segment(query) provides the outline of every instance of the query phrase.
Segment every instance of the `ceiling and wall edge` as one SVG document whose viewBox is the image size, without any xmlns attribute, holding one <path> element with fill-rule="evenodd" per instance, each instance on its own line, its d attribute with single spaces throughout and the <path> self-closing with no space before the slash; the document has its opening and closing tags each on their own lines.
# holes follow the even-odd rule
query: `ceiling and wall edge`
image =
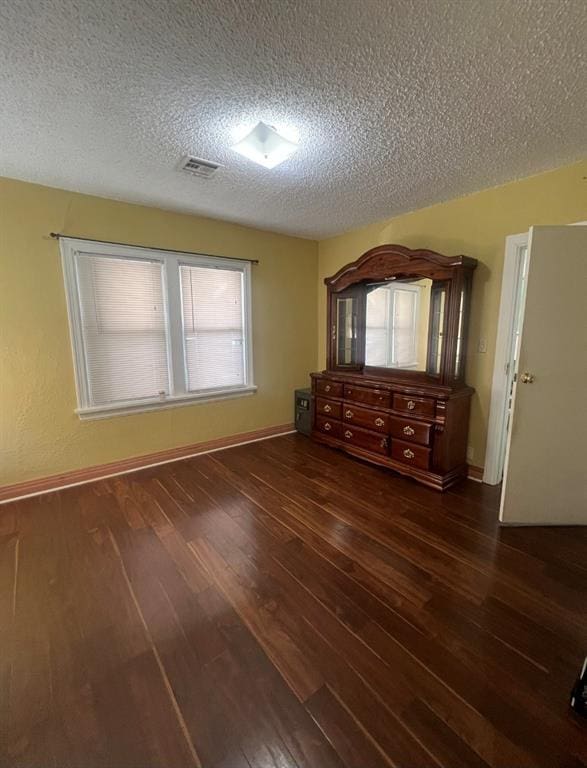
<svg viewBox="0 0 587 768">
<path fill-rule="evenodd" d="M 61 186 L 55 186 L 10 176 L 0 176 L 0 178 L 22 183 L 94 198 L 163 211 L 174 214 L 210 220 L 245 228 L 251 230 L 307 240 L 319 243 L 368 229 L 390 220 L 427 210 L 451 202 L 472 197 L 496 189 L 523 181 L 555 172 L 561 169 L 581 164 L 585 158 L 581 156 L 571 162 L 544 169 L 528 175 L 514 177 L 501 183 L 480 188 L 455 197 L 447 197 L 425 206 L 418 208 L 399 209 L 392 214 L 380 218 L 357 227 L 352 227 L 344 229 L 326 237 L 311 237 L 304 234 L 285 229 L 257 226 L 237 217 L 223 216 L 213 216 L 208 213 L 195 211 L 179 206 L 154 205 L 127 197 L 84 192 L 72 188 Z"/>
</svg>

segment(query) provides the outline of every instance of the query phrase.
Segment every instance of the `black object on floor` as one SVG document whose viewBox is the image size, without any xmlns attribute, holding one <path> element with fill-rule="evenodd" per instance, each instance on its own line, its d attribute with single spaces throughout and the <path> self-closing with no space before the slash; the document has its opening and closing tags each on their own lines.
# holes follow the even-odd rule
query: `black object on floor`
<svg viewBox="0 0 587 768">
<path fill-rule="evenodd" d="M 299 389 L 295 391 L 295 427 L 298 432 L 309 436 L 311 432 L 312 418 L 312 394 L 311 389 Z"/>
<path fill-rule="evenodd" d="M 586 657 L 583 664 L 581 672 L 572 690 L 570 703 L 572 708 L 578 713 L 587 718 L 587 657 Z"/>
</svg>

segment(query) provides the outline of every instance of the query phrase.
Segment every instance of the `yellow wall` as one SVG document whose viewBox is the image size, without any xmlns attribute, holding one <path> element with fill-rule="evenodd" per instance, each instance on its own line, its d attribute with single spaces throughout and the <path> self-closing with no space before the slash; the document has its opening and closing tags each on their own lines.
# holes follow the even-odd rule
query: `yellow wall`
<svg viewBox="0 0 587 768">
<path fill-rule="evenodd" d="M 0 178 L 0 486 L 291 421 L 294 388 L 308 385 L 308 372 L 325 364 L 325 278 L 372 246 L 388 242 L 432 248 L 448 255 L 464 253 L 480 260 L 475 275 L 467 378 L 477 391 L 473 401 L 470 437 L 473 464 L 483 465 L 505 236 L 527 230 L 533 224 L 560 224 L 587 219 L 587 161 L 391 219 L 318 243 L 207 219 L 122 203 Z M 251 397 L 82 423 L 74 413 L 76 398 L 64 292 L 58 244 L 47 236 L 53 230 L 84 237 L 260 259 L 260 264 L 253 268 L 253 311 L 255 379 L 260 391 Z M 487 339 L 487 354 L 477 353 L 479 338 Z M 318 313 L 316 309 L 316 278 L 318 282 Z"/>
<path fill-rule="evenodd" d="M 308 373 L 314 368 L 317 354 L 316 296 L 317 244 L 312 241 L 284 236 L 212 220 L 102 199 L 0 178 L 0 486 L 260 428 L 293 422 L 293 389 L 308 385 Z M 73 411 L 76 406 L 74 376 L 58 243 L 47 236 L 53 230 L 83 237 L 257 259 L 261 262 L 252 271 L 254 350 L 254 369 L 258 393 L 249 397 L 82 423 Z"/>
<path fill-rule="evenodd" d="M 480 260 L 474 278 L 470 334 L 468 349 L 467 380 L 476 390 L 472 405 L 469 442 L 473 449 L 470 462 L 480 466 L 484 464 L 486 438 L 505 241 L 505 236 L 526 231 L 531 225 L 564 224 L 587 219 L 587 160 L 576 164 L 380 222 L 319 243 L 318 321 L 319 325 L 318 368 L 324 368 L 326 344 L 325 336 L 326 292 L 323 279 L 333 274 L 343 265 L 354 260 L 371 247 L 385 243 L 396 243 L 411 247 L 426 247 L 448 255 L 465 254 Z M 480 337 L 487 340 L 487 353 L 481 354 L 476 350 Z"/>
</svg>

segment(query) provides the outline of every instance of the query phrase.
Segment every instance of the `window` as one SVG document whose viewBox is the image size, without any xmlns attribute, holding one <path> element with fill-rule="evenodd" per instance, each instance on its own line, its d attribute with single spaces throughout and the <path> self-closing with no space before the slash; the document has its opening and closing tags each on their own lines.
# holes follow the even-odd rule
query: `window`
<svg viewBox="0 0 587 768">
<path fill-rule="evenodd" d="M 78 396 L 78 412 L 81 418 L 96 418 L 113 414 L 167 407 L 195 401 L 230 397 L 253 393 L 250 306 L 250 262 L 215 257 L 198 256 L 63 238 L 61 242 Z"/>
<path fill-rule="evenodd" d="M 224 270 L 181 264 L 180 269 L 184 345 L 187 376 L 187 388 L 191 392 L 219 387 L 244 386 L 245 372 L 243 354 L 244 340 L 242 271 Z M 218 312 L 220 306 L 224 311 Z"/>
</svg>

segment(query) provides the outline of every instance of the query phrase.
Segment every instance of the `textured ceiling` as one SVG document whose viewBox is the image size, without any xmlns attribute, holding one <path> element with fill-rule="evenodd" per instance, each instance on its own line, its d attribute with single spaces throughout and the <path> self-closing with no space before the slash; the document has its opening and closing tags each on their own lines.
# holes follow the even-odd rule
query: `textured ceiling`
<svg viewBox="0 0 587 768">
<path fill-rule="evenodd" d="M 179 0 L 0 0 L 0 174 L 73 190 L 226 219 L 308 237 L 321 237 L 579 159 L 587 147 L 585 51 L 587 4 L 581 0 Z M 272 172 L 256 166 L 229 149 L 239 129 L 260 120 L 299 130 L 300 151 Z M 212 180 L 199 179 L 177 171 L 178 160 L 185 152 L 217 161 L 224 165 Z"/>
</svg>

